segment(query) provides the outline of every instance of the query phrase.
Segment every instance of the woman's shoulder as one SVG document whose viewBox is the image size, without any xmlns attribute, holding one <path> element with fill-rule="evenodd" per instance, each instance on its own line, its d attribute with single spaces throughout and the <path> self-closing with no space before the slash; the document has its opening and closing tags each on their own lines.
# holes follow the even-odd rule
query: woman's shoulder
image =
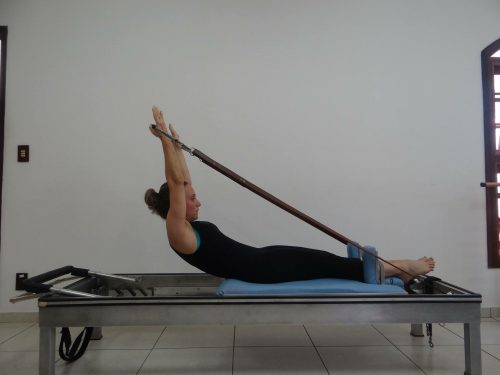
<svg viewBox="0 0 500 375">
<path fill-rule="evenodd" d="M 193 228 L 195 229 L 202 228 L 206 228 L 213 227 L 217 228 L 216 225 L 210 222 L 206 221 L 200 221 L 196 220 L 198 221 L 193 221 L 190 223 Z"/>
<path fill-rule="evenodd" d="M 203 237 L 210 236 L 220 233 L 220 231 L 218 227 L 214 224 L 210 222 L 206 221 L 192 221 L 191 224 L 192 228 L 197 232 Z"/>
</svg>

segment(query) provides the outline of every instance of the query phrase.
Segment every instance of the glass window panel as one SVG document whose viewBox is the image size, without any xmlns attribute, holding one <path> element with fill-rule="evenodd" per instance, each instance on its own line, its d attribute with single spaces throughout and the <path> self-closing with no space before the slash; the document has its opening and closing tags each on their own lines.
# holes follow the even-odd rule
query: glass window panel
<svg viewBox="0 0 500 375">
<path fill-rule="evenodd" d="M 500 102 L 495 102 L 495 114 L 494 119 L 495 117 L 495 123 L 500 124 Z"/>
<path fill-rule="evenodd" d="M 500 75 L 494 75 L 494 89 L 495 93 L 500 93 Z"/>
<path fill-rule="evenodd" d="M 500 173 L 497 173 L 497 177 L 496 181 L 499 182 L 500 182 Z M 497 187 L 497 191 L 500 195 L 500 187 Z M 499 210 L 499 214 L 500 216 L 500 212 Z"/>
<path fill-rule="evenodd" d="M 500 138 L 500 128 L 496 128 L 495 131 L 495 138 L 496 146 L 496 150 L 499 150 Z M 500 180 L 497 181 L 500 182 Z"/>
<path fill-rule="evenodd" d="M 500 217 L 500 199 L 497 199 L 498 209 L 498 213 Z"/>
<path fill-rule="evenodd" d="M 498 51 L 494 53 L 491 57 L 500 57 L 500 50 L 498 50 Z"/>
</svg>

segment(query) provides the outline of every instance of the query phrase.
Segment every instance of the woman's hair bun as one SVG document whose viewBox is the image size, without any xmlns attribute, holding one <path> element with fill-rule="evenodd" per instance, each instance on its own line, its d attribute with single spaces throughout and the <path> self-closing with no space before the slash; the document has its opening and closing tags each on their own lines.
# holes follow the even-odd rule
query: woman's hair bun
<svg viewBox="0 0 500 375">
<path fill-rule="evenodd" d="M 145 202 L 150 210 L 164 219 L 166 219 L 167 214 L 169 209 L 170 203 L 168 184 L 164 183 L 160 188 L 158 192 L 151 188 L 146 191 L 144 197 Z"/>
<path fill-rule="evenodd" d="M 154 189 L 150 188 L 145 192 L 145 196 L 144 198 L 146 205 L 147 203 L 148 208 L 155 212 L 158 210 L 159 196 L 159 195 Z"/>
</svg>

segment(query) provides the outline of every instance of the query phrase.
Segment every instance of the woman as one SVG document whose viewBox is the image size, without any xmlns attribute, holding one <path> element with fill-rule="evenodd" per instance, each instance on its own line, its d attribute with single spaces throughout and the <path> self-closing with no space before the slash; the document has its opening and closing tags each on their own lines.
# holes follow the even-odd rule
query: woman
<svg viewBox="0 0 500 375">
<path fill-rule="evenodd" d="M 272 246 L 261 248 L 256 248 L 242 244 L 222 234 L 214 224 L 197 220 L 200 203 L 193 188 L 190 174 L 182 151 L 179 145 L 173 142 L 160 132 L 150 127 L 151 133 L 161 141 L 165 163 L 165 173 L 167 182 L 163 184 L 158 193 L 149 188 L 145 194 L 145 202 L 151 210 L 166 220 L 166 227 L 169 243 L 176 253 L 190 264 L 207 273 L 226 278 L 233 278 L 254 283 L 271 283 L 322 278 L 342 278 L 363 281 L 363 268 L 361 260 L 341 257 L 324 251 L 288 246 Z M 385 276 L 399 276 L 406 282 L 412 278 L 401 269 L 412 275 L 419 275 L 431 272 L 435 265 L 433 258 L 424 257 L 417 260 L 390 260 L 396 267 L 384 263 Z M 180 137 L 170 123 L 167 129 L 162 112 L 157 107 L 153 107 L 153 117 L 158 128 L 178 139 Z"/>
</svg>

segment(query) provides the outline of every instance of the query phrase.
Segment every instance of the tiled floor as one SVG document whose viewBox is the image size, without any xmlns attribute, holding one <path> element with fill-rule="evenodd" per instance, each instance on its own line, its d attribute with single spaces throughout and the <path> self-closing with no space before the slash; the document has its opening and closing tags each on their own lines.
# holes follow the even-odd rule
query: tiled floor
<svg viewBox="0 0 500 375">
<path fill-rule="evenodd" d="M 444 326 L 434 325 L 434 348 L 428 347 L 426 338 L 415 338 L 408 335 L 409 325 L 344 325 L 324 326 L 320 325 L 254 326 L 178 326 L 156 327 L 111 327 L 103 329 L 103 339 L 91 342 L 84 356 L 72 364 L 68 364 L 61 360 L 56 362 L 56 374 L 88 374 L 97 375 L 120 374 L 229 374 L 242 375 L 260 374 L 348 375 L 365 374 L 404 375 L 409 374 L 450 375 L 463 374 L 464 368 L 463 331 L 460 324 L 451 324 Z M 38 328 L 36 324 L 24 323 L 0 323 L 0 374 L 19 375 L 38 373 Z M 481 325 L 482 341 L 482 363 L 484 375 L 500 375 L 500 319 L 484 318 Z"/>
</svg>

